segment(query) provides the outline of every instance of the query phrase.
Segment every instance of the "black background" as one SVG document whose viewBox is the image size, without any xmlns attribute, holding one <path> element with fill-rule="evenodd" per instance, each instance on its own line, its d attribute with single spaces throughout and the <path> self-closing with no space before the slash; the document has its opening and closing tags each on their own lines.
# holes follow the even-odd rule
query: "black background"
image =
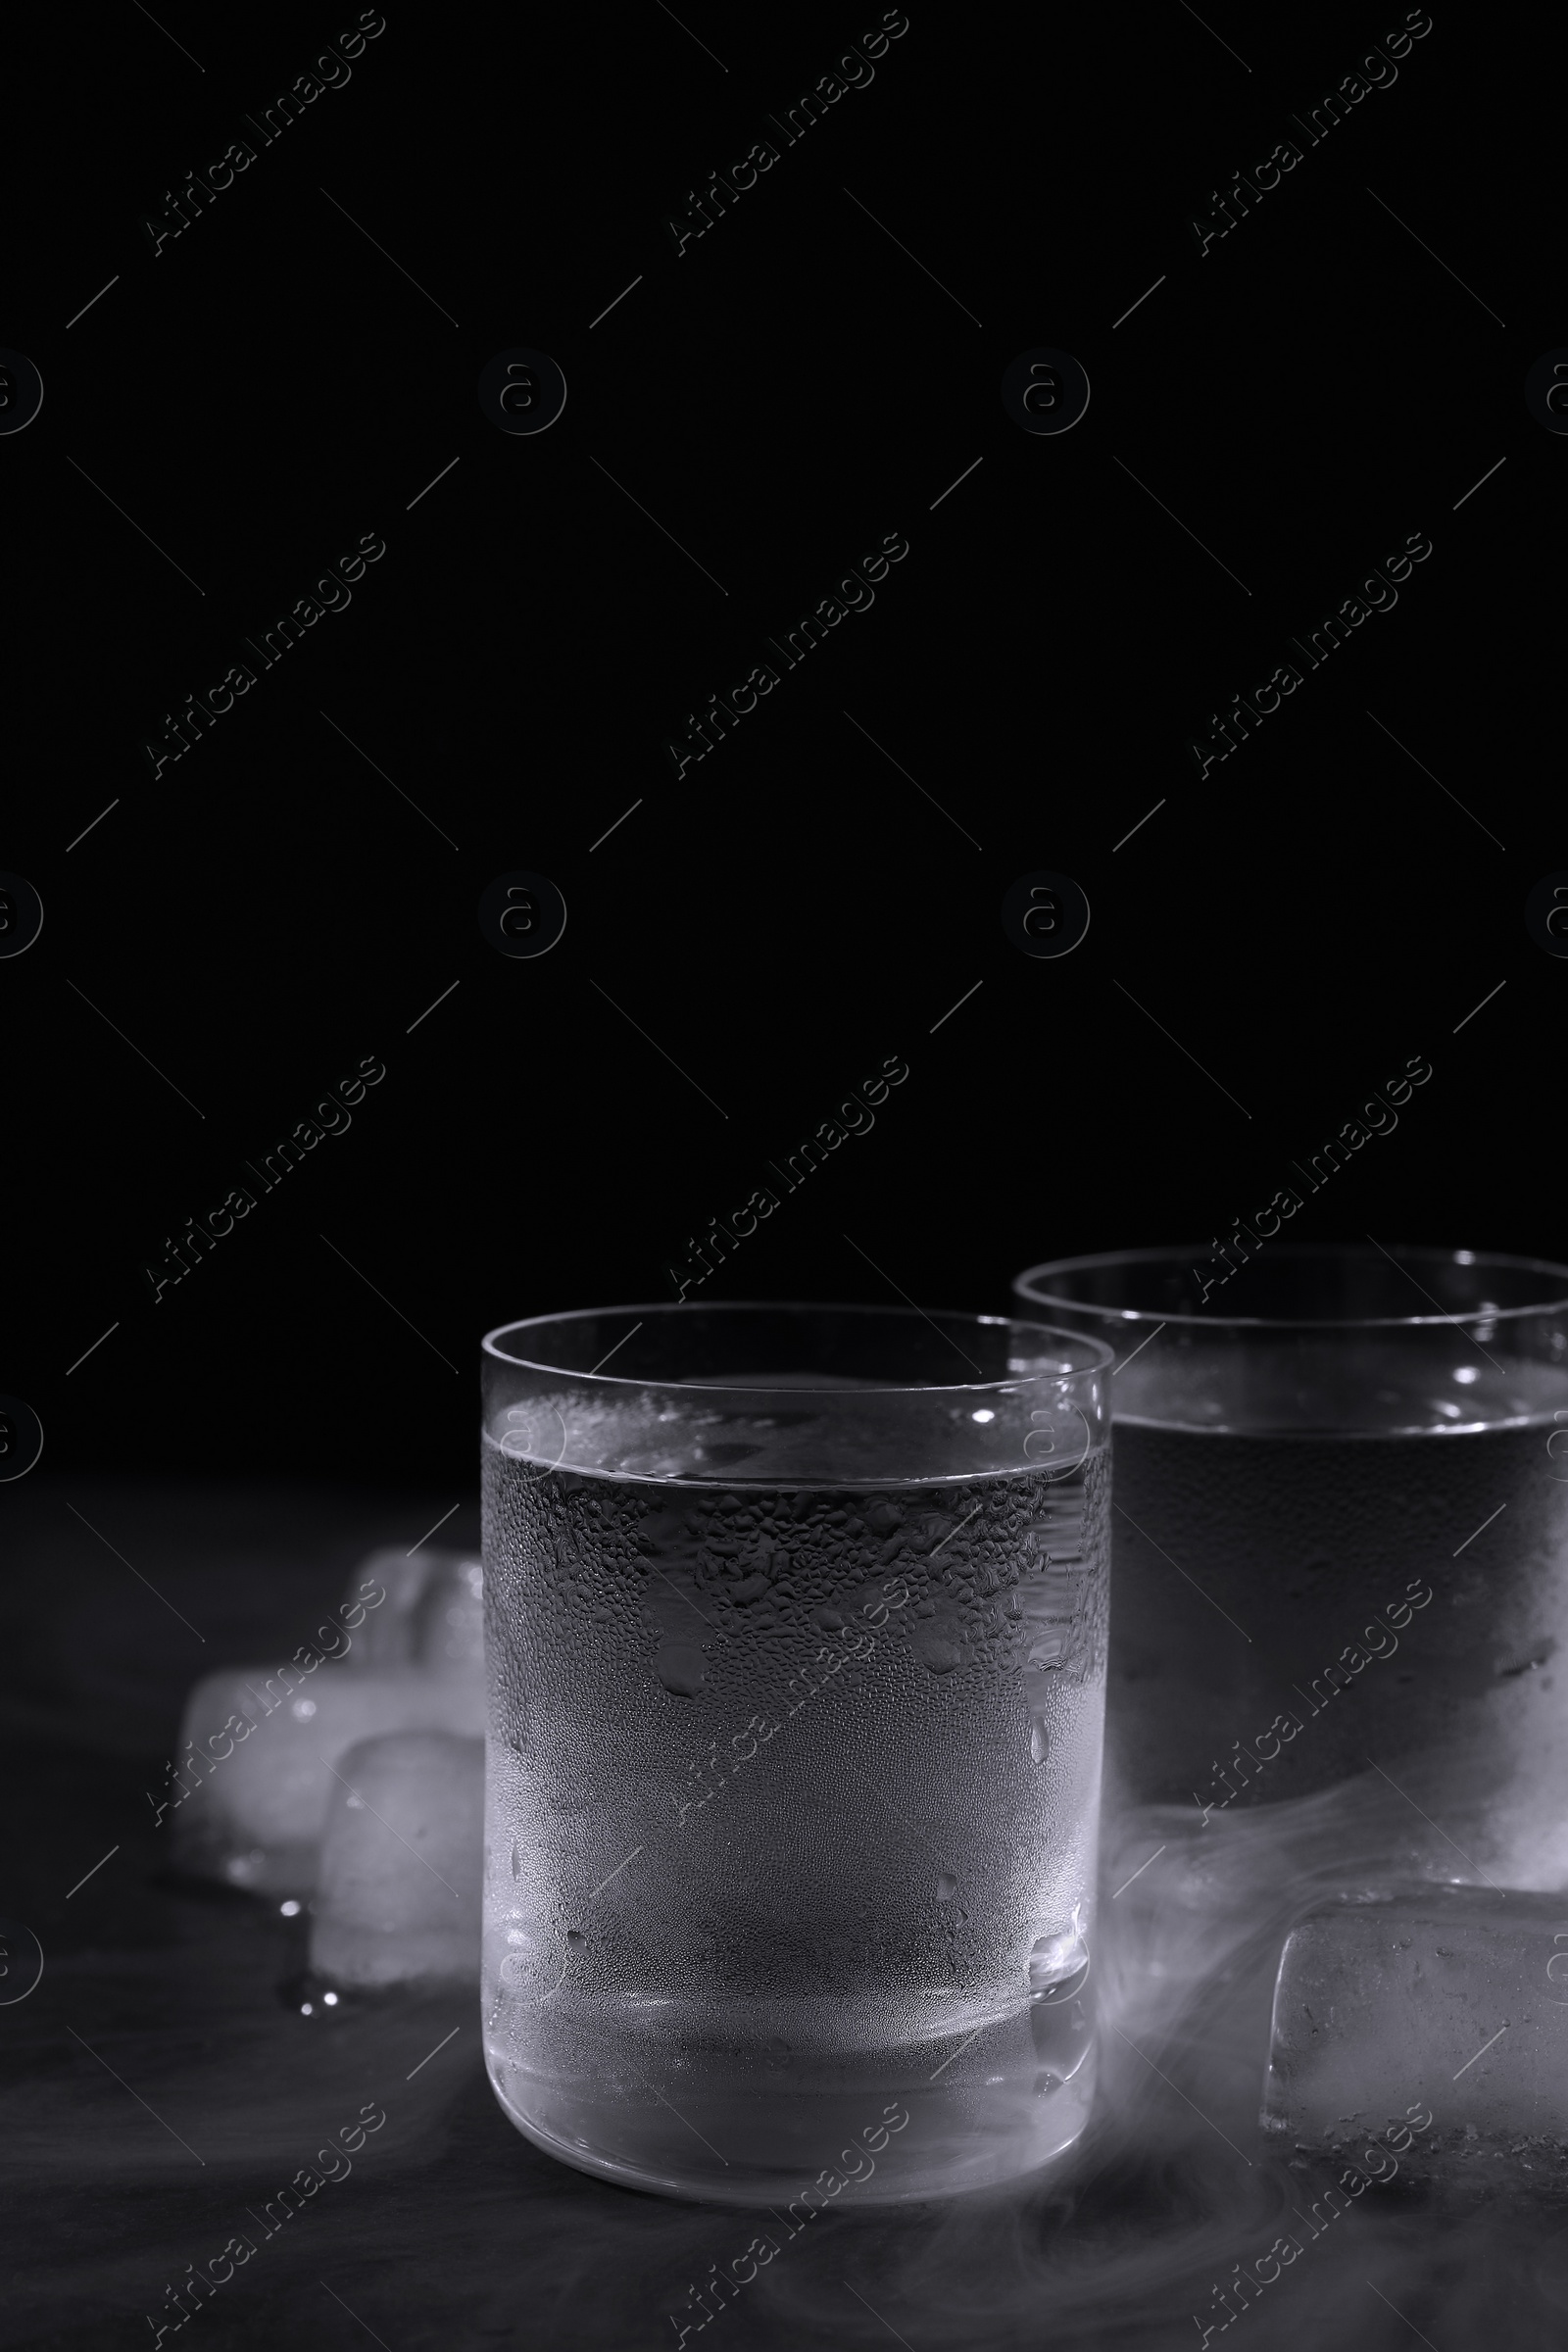
<svg viewBox="0 0 1568 2352">
<path fill-rule="evenodd" d="M 1403 16 L 1282 9 L 1241 22 L 1162 7 L 974 22 L 919 11 L 875 71 L 678 260 L 662 222 L 863 27 L 831 12 L 676 21 L 655 5 L 554 19 L 402 17 L 157 260 L 139 224 L 338 28 L 309 14 L 37 22 L 13 69 L 29 101 L 9 132 L 11 259 L 1 337 L 42 368 L 44 410 L 0 451 L 11 518 L 6 863 L 43 894 L 43 936 L 1 974 L 7 1046 L 10 1298 L 0 1382 L 43 1416 L 48 1467 L 472 1483 L 476 1340 L 493 1323 L 552 1308 L 673 1298 L 684 1247 L 889 1054 L 911 1068 L 877 1119 L 749 1241 L 705 1295 L 856 1298 L 999 1310 L 1020 1265 L 1076 1250 L 1204 1238 L 1258 1205 L 1411 1054 L 1431 1057 L 1434 1080 L 1294 1230 L 1566 1254 L 1551 1143 L 1562 970 L 1525 936 L 1526 891 L 1562 858 L 1552 697 L 1554 514 L 1565 449 L 1525 412 L 1523 374 L 1563 330 L 1537 235 L 1550 214 L 1550 28 L 1503 43 L 1481 16 L 1444 15 L 1378 90 L 1201 260 L 1187 220 Z M 891 531 L 911 550 L 857 614 L 678 783 L 662 742 Z M 1200 781 L 1187 741 L 1414 531 L 1435 553 L 1252 739 Z M 155 782 L 140 746 L 368 530 L 388 553 L 212 733 Z M 366 1054 L 388 1071 L 355 1115 L 155 1308 L 143 1269 Z M 1062 962 L 1026 960 L 1000 929 L 1005 886 L 1042 865 L 1079 878 L 1094 907 L 1088 940 Z M 570 920 L 545 959 L 505 961 L 478 935 L 479 892 L 514 866 L 556 879 Z M 1039 342 L 1077 354 L 1094 396 L 1070 434 L 1028 437 L 1002 411 L 1003 368 Z M 517 342 L 557 357 L 570 396 L 549 433 L 504 437 L 478 411 L 480 367 Z"/>
</svg>

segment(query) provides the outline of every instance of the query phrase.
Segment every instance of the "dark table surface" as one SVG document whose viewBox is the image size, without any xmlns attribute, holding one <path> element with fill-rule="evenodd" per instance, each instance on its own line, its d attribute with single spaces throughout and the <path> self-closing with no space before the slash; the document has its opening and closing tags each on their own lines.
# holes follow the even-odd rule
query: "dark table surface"
<svg viewBox="0 0 1568 2352">
<path fill-rule="evenodd" d="M 3 1912 L 37 1935 L 45 1959 L 37 1988 L 2 2007 L 6 2242 L 0 2344 L 60 2347 L 149 2343 L 171 2315 L 165 2293 L 242 2234 L 257 2250 L 186 2325 L 214 2344 L 382 2345 L 390 2352 L 471 2344 L 676 2346 L 690 2287 L 745 2250 L 758 2218 L 623 2191 L 553 2162 L 514 2132 L 490 2094 L 473 1999 L 406 1994 L 303 2012 L 306 1922 L 253 1899 L 178 1884 L 144 1791 L 160 1787 L 188 1685 L 211 1667 L 285 1655 L 307 1636 L 366 1550 L 415 1543 L 452 1497 L 327 1491 L 31 1481 L 7 1495 L 1 1720 L 8 1787 Z M 1333 2172 L 1263 2143 L 1255 2131 L 1256 2050 L 1227 2045 L 1266 1996 L 1269 1963 L 1254 1950 L 1176 2049 L 1112 2058 L 1119 2090 L 1064 2174 L 997 2197 L 856 2214 L 848 2192 L 687 2343 L 958 2346 L 1192 2344 L 1231 2265 L 1259 2256 Z M 1369 2192 L 1246 2316 L 1255 2344 L 1412 2343 L 1411 2322 L 1444 2352 L 1497 2329 L 1509 2343 L 1556 2340 L 1568 2308 L 1568 2264 L 1559 2212 L 1514 2169 L 1478 2183 L 1473 2165 L 1462 2194 L 1408 2179 Z M 368 2107 L 386 2120 L 302 2210 L 265 2234 L 267 2203 Z M 466 1503 L 441 1540 L 472 1541 L 477 1527 Z"/>
</svg>

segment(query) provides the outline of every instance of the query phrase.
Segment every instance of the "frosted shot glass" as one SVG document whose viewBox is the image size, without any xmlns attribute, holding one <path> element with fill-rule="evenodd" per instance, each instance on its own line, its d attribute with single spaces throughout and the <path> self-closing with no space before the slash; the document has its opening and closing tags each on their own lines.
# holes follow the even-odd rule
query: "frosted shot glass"
<svg viewBox="0 0 1568 2352">
<path fill-rule="evenodd" d="M 1106 1614 L 1109 1469 L 1102 1344 L 1024 1322 L 855 1306 L 683 1304 L 554 1315 L 491 1332 L 483 1348 L 484 1578 L 489 1693 L 483 2024 L 491 2083 L 516 2128 L 562 2161 L 646 2190 L 808 2211 L 833 2195 L 883 2203 L 984 2186 L 1031 2170 L 1069 2147 L 1084 2126 L 1095 2077 L 1090 1974 Z"/>
<path fill-rule="evenodd" d="M 1568 1782 L 1568 1699 L 1559 1660 L 1568 1631 L 1568 1267 L 1463 1249 L 1267 1243 L 1223 1278 L 1210 1250 L 1152 1249 L 1058 1260 L 1021 1274 L 1013 1289 L 1027 1310 L 1110 1343 L 1117 1471 L 1106 1751 L 1122 1793 L 1135 1802 L 1193 1802 L 1210 1811 L 1299 1796 L 1376 1769 L 1431 1815 L 1433 1851 L 1458 1877 L 1480 1870 L 1523 1887 L 1568 1884 L 1568 1828 L 1557 1793 Z"/>
</svg>

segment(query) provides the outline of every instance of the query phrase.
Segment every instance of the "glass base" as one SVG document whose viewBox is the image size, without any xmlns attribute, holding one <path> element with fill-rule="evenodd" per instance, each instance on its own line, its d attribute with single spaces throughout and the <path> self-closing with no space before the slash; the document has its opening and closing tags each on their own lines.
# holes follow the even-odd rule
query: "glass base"
<svg viewBox="0 0 1568 2352">
<path fill-rule="evenodd" d="M 516 2128 L 546 2153 L 577 2169 L 646 2191 L 703 2202 L 768 2209 L 791 2236 L 816 2212 L 835 2204 L 889 2205 L 995 2187 L 1033 2172 L 1071 2149 L 1088 2123 L 1096 2071 L 1093 2033 L 1086 2028 L 1067 2076 L 1034 2063 L 947 2085 L 885 2064 L 891 2053 L 852 2070 L 857 2080 L 828 2086 L 672 2084 L 662 2093 L 650 2084 L 546 2079 L 491 2051 L 486 2062 L 499 2103 Z"/>
</svg>

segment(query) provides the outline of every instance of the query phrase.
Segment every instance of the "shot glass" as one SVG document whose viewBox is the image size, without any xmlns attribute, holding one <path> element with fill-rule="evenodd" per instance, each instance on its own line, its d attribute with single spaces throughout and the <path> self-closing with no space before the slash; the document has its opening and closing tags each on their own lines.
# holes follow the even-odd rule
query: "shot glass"
<svg viewBox="0 0 1568 2352">
<path fill-rule="evenodd" d="M 808 2215 L 832 2197 L 883 2203 L 984 2186 L 1047 2163 L 1082 2132 L 1095 2077 L 1090 1983 L 1107 1588 L 1109 1462 L 1102 1343 L 1025 1322 L 902 1309 L 740 1303 L 592 1310 L 506 1326 L 483 1342 L 484 1576 L 489 1694 L 483 2025 L 492 2085 L 516 2128 L 564 2162 L 645 2189 Z"/>
<path fill-rule="evenodd" d="M 1453 1249 L 1268 1243 L 1225 1274 L 1203 1250 L 1144 1250 L 1060 1260 L 1029 1269 L 1013 1287 L 1032 1311 L 1111 1343 L 1117 1479 L 1107 1726 L 1109 1767 L 1127 1800 L 1223 1808 L 1296 1797 L 1373 1770 L 1409 1797 L 1446 1872 L 1539 1886 L 1568 1884 L 1568 1827 L 1557 1794 L 1568 1780 L 1568 1695 L 1561 1679 L 1568 1619 L 1568 1269 L 1542 1261 Z"/>
</svg>

